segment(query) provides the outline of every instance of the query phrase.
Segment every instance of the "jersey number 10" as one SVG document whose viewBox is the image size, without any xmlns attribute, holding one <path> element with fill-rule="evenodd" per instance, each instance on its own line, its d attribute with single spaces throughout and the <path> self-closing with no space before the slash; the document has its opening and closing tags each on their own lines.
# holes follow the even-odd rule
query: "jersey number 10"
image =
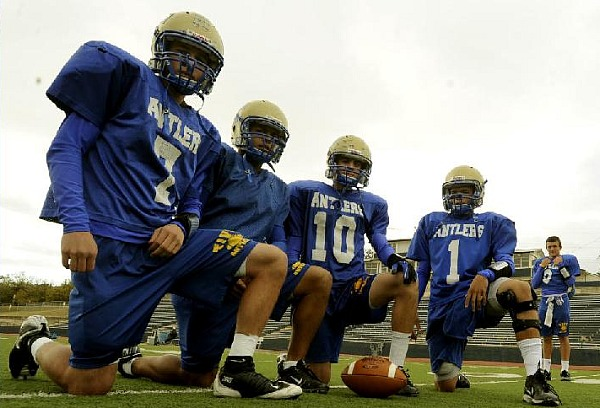
<svg viewBox="0 0 600 408">
<path fill-rule="evenodd" d="M 327 251 L 331 249 L 326 247 L 326 245 L 332 245 L 333 255 L 337 262 L 341 264 L 349 264 L 354 257 L 354 239 L 356 228 L 356 222 L 354 218 L 344 215 L 339 216 L 336 220 L 333 235 L 333 243 L 327 243 L 326 238 L 327 212 L 320 211 L 315 213 L 313 222 L 316 227 L 315 245 L 311 252 L 311 256 L 312 260 L 325 262 Z M 343 233 L 345 228 L 347 230 L 346 234 Z"/>
</svg>

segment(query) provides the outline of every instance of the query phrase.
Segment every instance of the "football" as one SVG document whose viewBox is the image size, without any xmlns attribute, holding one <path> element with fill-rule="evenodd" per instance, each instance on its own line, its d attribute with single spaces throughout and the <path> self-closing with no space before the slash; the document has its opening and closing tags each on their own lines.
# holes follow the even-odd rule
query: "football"
<svg viewBox="0 0 600 408">
<path fill-rule="evenodd" d="M 405 387 L 407 383 L 407 379 L 404 373 L 387 358 L 378 356 L 376 357 L 364 357 L 352 362 L 342 371 L 341 378 L 345 385 L 360 396 L 372 398 L 386 398 L 396 393 L 401 389 Z"/>
</svg>

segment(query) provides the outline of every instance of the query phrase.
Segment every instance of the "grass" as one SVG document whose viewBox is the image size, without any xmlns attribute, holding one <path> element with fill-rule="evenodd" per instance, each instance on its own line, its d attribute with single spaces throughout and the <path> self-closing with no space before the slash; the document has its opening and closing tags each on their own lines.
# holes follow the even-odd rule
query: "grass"
<svg viewBox="0 0 600 408">
<path fill-rule="evenodd" d="M 0 405 L 4 408 L 32 407 L 84 407 L 122 408 L 129 407 L 175 407 L 179 408 L 194 407 L 261 407 L 275 404 L 279 407 L 307 407 L 326 405 L 330 408 L 364 407 L 368 403 L 369 408 L 388 407 L 392 404 L 415 407 L 456 406 L 463 408 L 488 408 L 523 407 L 521 400 L 524 380 L 522 368 L 514 365 L 494 366 L 465 364 L 463 371 L 471 378 L 472 388 L 467 390 L 459 390 L 451 394 L 444 394 L 434 391 L 428 362 L 410 360 L 407 365 L 410 370 L 413 381 L 419 386 L 421 394 L 418 398 L 392 397 L 385 399 L 362 399 L 344 386 L 340 378 L 340 371 L 357 356 L 344 356 L 334 367 L 330 392 L 326 395 L 303 394 L 298 400 L 277 402 L 260 400 L 224 399 L 214 397 L 209 390 L 165 385 L 142 379 L 125 379 L 118 376 L 112 392 L 106 396 L 96 397 L 75 397 L 65 394 L 41 372 L 25 381 L 12 379 L 7 367 L 8 355 L 15 340 L 15 335 L 0 335 Z M 574 369 L 570 370 L 574 379 L 571 383 L 556 381 L 552 382 L 562 399 L 565 406 L 580 407 L 591 407 L 600 392 L 600 371 Z M 272 378 L 276 377 L 275 362 L 277 352 L 260 351 L 254 356 L 259 371 Z M 177 348 L 170 346 L 157 346 L 143 345 L 143 354 L 154 355 L 166 352 L 177 352 Z M 553 375 L 559 375 L 556 368 Z"/>
</svg>

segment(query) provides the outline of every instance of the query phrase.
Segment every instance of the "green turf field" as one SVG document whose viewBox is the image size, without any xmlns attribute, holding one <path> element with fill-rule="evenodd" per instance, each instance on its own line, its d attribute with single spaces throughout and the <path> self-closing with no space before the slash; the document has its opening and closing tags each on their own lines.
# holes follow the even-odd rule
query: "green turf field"
<svg viewBox="0 0 600 408">
<path fill-rule="evenodd" d="M 428 363 L 410 360 L 407 365 L 414 381 L 420 388 L 421 394 L 418 398 L 392 397 L 385 399 L 366 399 L 358 397 L 344 386 L 339 375 L 342 369 L 355 357 L 345 356 L 334 368 L 331 391 L 326 395 L 303 394 L 297 401 L 276 401 L 225 399 L 213 397 L 209 390 L 164 385 L 141 379 L 124 379 L 119 376 L 111 393 L 101 397 L 75 397 L 62 393 L 59 388 L 50 382 L 41 371 L 35 376 L 25 381 L 12 379 L 7 366 L 8 354 L 15 340 L 15 335 L 0 335 L 0 404 L 1 408 L 14 407 L 51 407 L 55 408 L 72 407 L 97 407 L 110 408 L 141 407 L 145 408 L 166 407 L 246 407 L 280 406 L 284 407 L 325 406 L 332 408 L 363 407 L 367 404 L 371 408 L 395 406 L 426 407 L 497 408 L 526 406 L 521 400 L 524 381 L 522 368 L 510 366 L 477 366 L 466 364 L 462 369 L 470 378 L 473 388 L 449 394 L 438 393 L 434 389 Z M 599 407 L 598 398 L 600 391 L 600 371 L 571 369 L 574 382 L 568 383 L 555 380 L 551 383 L 559 393 L 564 405 L 578 408 Z M 272 378 L 276 376 L 275 363 L 277 352 L 259 351 L 254 358 L 259 371 Z M 143 352 L 146 356 L 154 353 L 177 352 L 176 347 L 143 345 Z M 558 377 L 558 370 L 554 369 L 554 376 Z"/>
</svg>

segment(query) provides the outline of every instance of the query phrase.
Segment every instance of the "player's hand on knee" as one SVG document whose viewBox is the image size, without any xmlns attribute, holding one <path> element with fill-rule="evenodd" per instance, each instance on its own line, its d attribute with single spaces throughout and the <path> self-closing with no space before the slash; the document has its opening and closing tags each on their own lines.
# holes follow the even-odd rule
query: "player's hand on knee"
<svg viewBox="0 0 600 408">
<path fill-rule="evenodd" d="M 417 275 L 415 269 L 407 259 L 399 255 L 400 254 L 392 253 L 388 258 L 386 263 L 392 274 L 401 273 L 403 274 L 403 278 L 404 284 L 409 284 L 415 282 L 417 278 Z"/>
<path fill-rule="evenodd" d="M 487 291 L 489 284 L 488 279 L 481 275 L 476 275 L 471 284 L 465 298 L 465 308 L 470 306 L 473 311 L 479 310 L 486 305 L 487 301 Z"/>
<path fill-rule="evenodd" d="M 183 244 L 185 236 L 183 231 L 177 224 L 171 223 L 158 228 L 154 232 L 149 241 L 149 249 L 151 256 L 164 257 L 170 257 L 177 253 L 181 248 Z"/>
<path fill-rule="evenodd" d="M 95 262 L 98 251 L 97 245 L 91 233 L 89 232 L 70 232 L 63 235 L 61 242 L 62 265 L 73 272 L 91 272 L 95 267 Z"/>
</svg>

